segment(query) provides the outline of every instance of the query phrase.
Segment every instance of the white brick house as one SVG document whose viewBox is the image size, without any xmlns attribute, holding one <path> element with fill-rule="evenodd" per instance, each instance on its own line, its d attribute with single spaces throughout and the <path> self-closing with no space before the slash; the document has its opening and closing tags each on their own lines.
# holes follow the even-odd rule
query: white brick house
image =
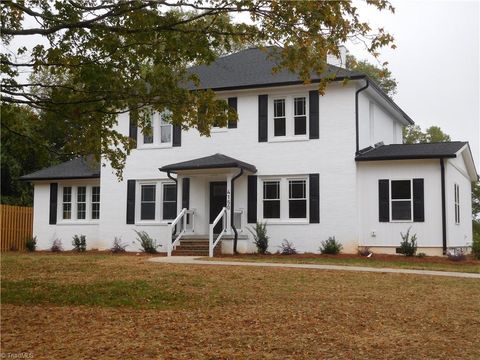
<svg viewBox="0 0 480 360">
<path fill-rule="evenodd" d="M 202 87 L 213 89 L 238 112 L 239 121 L 224 128 L 214 128 L 210 138 L 200 136 L 196 130 L 183 131 L 179 128 L 163 122 L 160 113 L 152 117 L 153 136 L 143 136 L 141 129 L 130 123 L 129 114 L 119 115 L 116 130 L 137 140 L 137 147 L 127 159 L 122 182 L 118 180 L 107 162 L 101 167 L 81 158 L 22 177 L 34 184 L 34 233 L 38 238 L 40 248 L 48 248 L 55 237 L 61 239 L 67 249 L 74 234 L 86 234 L 89 248 L 108 249 L 116 236 L 130 245 L 128 250 L 137 250 L 135 230 L 145 231 L 162 245 L 158 250 L 169 252 L 187 239 L 209 238 L 210 244 L 220 233 L 223 253 L 255 251 L 248 228 L 257 221 L 266 221 L 272 253 L 277 250 L 283 239 L 293 242 L 299 252 L 317 252 L 321 241 L 333 236 L 343 244 L 345 252 L 356 253 L 358 246 L 369 246 L 376 252 L 395 253 L 401 240 L 400 233 L 411 227 L 418 237 L 419 250 L 428 254 L 442 254 L 448 247 L 467 246 L 472 240 L 471 217 L 471 183 L 477 176 L 468 143 L 462 142 L 410 145 L 402 145 L 402 127 L 414 123 L 380 88 L 365 75 L 330 66 L 326 75 L 335 75 L 324 96 L 319 96 L 313 76 L 311 85 L 303 85 L 296 75 L 285 71 L 272 75 L 273 61 L 258 49 L 250 49 L 218 59 L 213 65 L 193 68 L 200 78 Z M 211 224 L 216 218 L 220 219 L 216 227 Z"/>
</svg>

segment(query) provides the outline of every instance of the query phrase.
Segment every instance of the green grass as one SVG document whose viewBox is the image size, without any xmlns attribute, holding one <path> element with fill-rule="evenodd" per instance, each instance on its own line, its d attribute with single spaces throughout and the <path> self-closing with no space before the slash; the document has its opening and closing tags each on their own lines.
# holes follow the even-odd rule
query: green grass
<svg viewBox="0 0 480 360">
<path fill-rule="evenodd" d="M 393 261 L 383 260 L 377 260 L 374 258 L 359 258 L 327 257 L 315 256 L 309 257 L 279 256 L 254 256 L 247 256 L 219 257 L 209 260 L 222 260 L 246 262 L 262 262 L 285 263 L 314 264 L 342 265 L 349 266 L 356 266 L 390 268 L 412 269 L 421 270 L 446 271 L 474 273 L 480 273 L 480 262 L 472 264 L 471 262 L 445 262 L 439 263 L 424 261 L 418 259 L 414 262 L 406 260 L 405 261 L 397 260 Z"/>
</svg>

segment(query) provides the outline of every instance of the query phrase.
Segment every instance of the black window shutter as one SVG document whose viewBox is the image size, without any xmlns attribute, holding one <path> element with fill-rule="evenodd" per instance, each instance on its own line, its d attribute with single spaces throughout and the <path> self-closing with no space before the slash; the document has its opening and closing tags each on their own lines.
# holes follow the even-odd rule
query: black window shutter
<svg viewBox="0 0 480 360">
<path fill-rule="evenodd" d="M 379 222 L 389 222 L 389 180 L 384 179 L 380 179 L 378 183 L 379 183 Z"/>
<path fill-rule="evenodd" d="M 126 219 L 126 223 L 129 224 L 134 224 L 135 222 L 135 195 L 136 181 L 134 180 L 128 180 L 127 183 L 127 204 Z"/>
<path fill-rule="evenodd" d="M 237 112 L 237 97 L 232 97 L 228 98 L 228 105 L 232 108 Z M 228 128 L 237 128 L 237 121 L 228 121 Z"/>
<path fill-rule="evenodd" d="M 182 209 L 184 208 L 189 209 L 189 205 L 190 187 L 190 178 L 183 178 L 182 181 Z"/>
<path fill-rule="evenodd" d="M 138 116 L 138 112 L 135 110 L 130 110 L 129 115 L 129 137 L 135 141 L 136 143 L 137 141 L 137 132 Z"/>
<path fill-rule="evenodd" d="M 319 139 L 319 94 L 318 90 L 313 90 L 309 92 L 309 139 Z"/>
<path fill-rule="evenodd" d="M 253 175 L 249 175 L 251 176 L 248 176 L 248 190 L 247 213 L 247 222 L 250 223 L 256 223 L 257 221 L 257 176 Z"/>
<path fill-rule="evenodd" d="M 310 223 L 320 223 L 320 217 L 319 219 L 320 214 L 319 212 L 320 208 L 319 199 L 319 174 L 309 174 L 309 197 Z"/>
<path fill-rule="evenodd" d="M 56 224 L 57 220 L 57 209 L 58 189 L 58 183 L 50 183 L 50 196 L 49 217 L 49 224 Z"/>
<path fill-rule="evenodd" d="M 416 179 L 413 179 L 413 216 L 414 222 L 424 222 L 424 179 L 420 178 Z"/>
<path fill-rule="evenodd" d="M 258 142 L 267 142 L 268 138 L 268 95 L 259 95 L 258 98 Z"/>
<path fill-rule="evenodd" d="M 174 123 L 173 128 L 173 136 L 172 145 L 176 147 L 180 147 L 181 145 L 181 126 L 179 125 L 175 125 Z"/>
</svg>

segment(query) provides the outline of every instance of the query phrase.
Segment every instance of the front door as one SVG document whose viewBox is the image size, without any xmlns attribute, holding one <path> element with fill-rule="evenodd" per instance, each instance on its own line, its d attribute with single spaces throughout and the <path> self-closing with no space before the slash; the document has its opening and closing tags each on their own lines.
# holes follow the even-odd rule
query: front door
<svg viewBox="0 0 480 360">
<path fill-rule="evenodd" d="M 227 196 L 227 182 L 210 182 L 210 224 L 212 224 L 215 219 L 222 209 L 222 208 L 226 206 Z M 222 229 L 222 221 L 219 221 L 214 228 L 214 233 L 219 234 Z"/>
</svg>

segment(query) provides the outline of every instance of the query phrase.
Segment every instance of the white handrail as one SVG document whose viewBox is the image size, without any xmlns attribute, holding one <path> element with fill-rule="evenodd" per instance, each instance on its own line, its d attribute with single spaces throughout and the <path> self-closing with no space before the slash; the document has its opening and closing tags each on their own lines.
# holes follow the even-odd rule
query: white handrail
<svg viewBox="0 0 480 360">
<path fill-rule="evenodd" d="M 178 235 L 172 243 L 171 238 L 168 240 L 167 249 L 167 256 L 171 256 L 171 255 L 173 248 L 179 241 L 184 234 L 186 230 L 186 217 L 187 209 L 183 208 L 181 211 L 173 221 L 169 224 L 170 230 L 170 234 L 173 234 L 175 227 L 180 221 L 182 218 L 183 220 L 182 225 L 182 229 Z"/>
<path fill-rule="evenodd" d="M 223 207 L 209 228 L 209 257 L 213 257 L 213 252 L 215 247 L 218 243 L 222 237 L 226 230 L 226 221 L 227 211 L 226 207 Z M 215 242 L 213 238 L 214 234 L 213 233 L 215 227 L 220 220 L 221 218 L 222 220 L 222 230 L 215 240 Z"/>
</svg>

